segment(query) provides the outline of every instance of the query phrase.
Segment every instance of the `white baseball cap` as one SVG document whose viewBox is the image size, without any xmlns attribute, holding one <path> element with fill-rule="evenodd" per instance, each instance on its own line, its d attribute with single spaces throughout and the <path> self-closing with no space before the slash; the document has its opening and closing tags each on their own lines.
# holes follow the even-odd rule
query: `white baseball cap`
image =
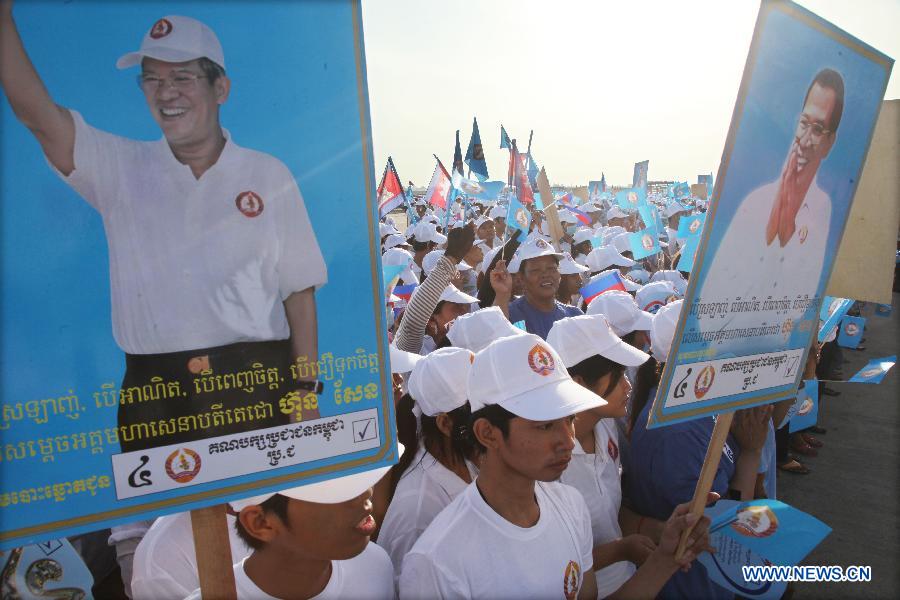
<svg viewBox="0 0 900 600">
<path fill-rule="evenodd" d="M 416 364 L 408 380 L 408 390 L 422 414 L 433 417 L 441 413 L 447 413 L 467 403 L 466 386 L 474 355 L 470 350 L 457 347 L 445 347 L 433 351 Z"/>
<path fill-rule="evenodd" d="M 497 404 L 520 417 L 535 421 L 554 420 L 607 404 L 604 399 L 572 380 L 559 355 L 551 346 L 537 335 L 526 334 L 502 338 L 495 341 L 476 354 L 468 380 L 468 399 L 473 413 L 486 406 Z"/>
<path fill-rule="evenodd" d="M 449 284 L 442 293 L 439 300 L 459 304 L 466 304 L 479 303 L 478 299 L 463 292 L 451 284 Z M 416 291 L 417 293 L 420 288 L 417 288 Z"/>
<path fill-rule="evenodd" d="M 631 233 L 621 233 L 612 238 L 610 245 L 614 247 L 618 252 L 623 253 L 621 252 L 631 251 L 630 237 Z M 630 265 L 623 265 L 626 266 L 632 266 Z M 635 263 L 632 261 L 633 264 L 637 264 Z"/>
<path fill-rule="evenodd" d="M 388 235 L 396 234 L 400 233 L 392 223 L 383 222 L 379 222 L 379 234 L 381 238 Z"/>
<path fill-rule="evenodd" d="M 453 346 L 467 349 L 473 352 L 479 352 L 495 340 L 505 337 L 526 334 L 522 330 L 512 325 L 499 307 L 492 306 L 458 317 L 451 322 L 447 333 L 447 337 Z"/>
<path fill-rule="evenodd" d="M 590 270 L 589 268 L 580 264 L 574 260 L 569 252 L 564 252 L 561 260 L 559 264 L 559 271 L 561 275 L 578 274 L 586 272 Z"/>
<path fill-rule="evenodd" d="M 654 314 L 676 296 L 676 292 L 672 283 L 668 281 L 656 281 L 643 286 L 636 293 L 635 299 L 639 307 L 643 310 Z"/>
<path fill-rule="evenodd" d="M 437 249 L 439 250 L 434 250 L 426 254 L 422 259 L 422 269 L 426 275 L 430 275 L 436 266 L 439 260 L 445 253 L 445 249 Z M 456 266 L 457 270 L 461 272 L 467 271 L 473 268 L 462 260 Z"/>
<path fill-rule="evenodd" d="M 285 490 L 258 495 L 243 499 L 229 502 L 234 511 L 240 512 L 245 507 L 261 504 L 273 496 L 279 494 L 292 499 L 321 504 L 338 504 L 355 498 L 374 485 L 390 470 L 391 466 L 385 466 L 328 480 L 296 487 Z M 405 449 L 403 445 L 398 443 L 396 449 L 396 456 L 401 456 Z"/>
<path fill-rule="evenodd" d="M 635 367 L 649 360 L 649 355 L 625 342 L 613 331 L 604 315 L 598 314 L 570 317 L 558 320 L 553 324 L 547 337 L 547 341 L 558 353 L 566 367 L 570 368 L 595 355 L 599 355 L 626 367 Z"/>
<path fill-rule="evenodd" d="M 401 350 L 397 348 L 394 344 L 390 344 L 389 349 L 390 353 L 391 373 L 406 373 L 412 371 L 415 366 L 423 357 L 418 354 Z"/>
<path fill-rule="evenodd" d="M 389 266 L 405 265 L 406 268 L 398 275 L 406 284 L 419 282 L 418 278 L 412 269 L 413 257 L 411 253 L 404 249 L 399 247 L 394 247 L 385 251 L 382 255 L 382 266 Z"/>
<path fill-rule="evenodd" d="M 612 266 L 622 266 L 627 267 L 636 265 L 634 260 L 624 257 L 613 245 L 605 245 L 593 249 L 587 256 L 585 260 L 585 265 L 593 272 L 597 272 L 605 270 Z"/>
<path fill-rule="evenodd" d="M 432 242 L 438 244 L 446 243 L 447 237 L 437 232 L 436 225 L 428 220 L 423 220 L 415 226 L 412 232 L 412 236 L 419 242 Z"/>
<path fill-rule="evenodd" d="M 559 212 L 559 218 L 560 222 L 565 223 L 570 223 L 574 224 L 579 222 L 578 218 L 570 211 L 565 210 Z"/>
<path fill-rule="evenodd" d="M 618 290 L 611 290 L 600 295 L 590 302 L 587 308 L 586 315 L 592 315 L 603 314 L 617 336 L 624 336 L 636 330 L 649 331 L 653 320 L 653 315 L 640 309 L 633 297 L 629 293 Z"/>
<path fill-rule="evenodd" d="M 683 296 L 686 290 L 687 285 L 687 281 L 678 270 L 661 270 L 654 273 L 653 274 L 650 279 L 651 282 L 664 281 L 668 281 L 672 283 L 676 293 Z"/>
<path fill-rule="evenodd" d="M 612 239 L 619 235 L 623 233 L 627 233 L 627 231 L 624 227 L 616 225 L 617 226 L 611 226 L 605 227 L 603 232 L 604 240 L 604 245 L 609 244 Z"/>
<path fill-rule="evenodd" d="M 606 216 L 608 220 L 619 218 L 628 218 L 628 214 L 623 211 L 619 206 L 614 206 L 608 210 Z"/>
<path fill-rule="evenodd" d="M 144 37 L 139 50 L 122 55 L 116 62 L 117 68 L 123 69 L 137 65 L 146 57 L 172 63 L 181 63 L 205 57 L 225 69 L 225 63 L 222 47 L 216 35 L 208 26 L 193 18 L 175 15 L 167 15 L 154 23 Z"/>
<path fill-rule="evenodd" d="M 673 200 L 667 204 L 665 211 L 666 216 L 669 217 L 682 212 L 689 212 L 690 209 L 684 206 L 680 203 Z"/>
<path fill-rule="evenodd" d="M 660 308 L 655 315 L 653 321 L 650 331 L 651 349 L 651 353 L 656 360 L 660 363 L 666 362 L 670 351 L 681 310 L 683 304 L 683 300 L 677 300 Z"/>
<path fill-rule="evenodd" d="M 502 250 L 503 246 L 497 244 L 497 246 L 485 252 L 484 257 L 482 261 L 477 270 L 477 272 L 481 273 L 485 272 L 490 265 L 493 261 L 494 257 Z"/>
<path fill-rule="evenodd" d="M 650 273 L 644 269 L 640 268 L 628 272 L 626 276 L 641 284 L 645 284 L 649 282 Z"/>
<path fill-rule="evenodd" d="M 555 251 L 552 245 L 542 238 L 538 237 L 529 239 L 518 248 L 510 262 L 508 268 L 508 272 L 513 273 L 518 273 L 522 262 L 529 259 L 545 256 L 554 256 L 561 260 L 563 255 Z"/>
<path fill-rule="evenodd" d="M 409 241 L 398 233 L 396 234 L 389 234 L 386 238 L 384 242 L 384 246 L 385 250 L 387 250 L 399 246 L 409 246 Z"/>
<path fill-rule="evenodd" d="M 507 207 L 500 205 L 496 205 L 489 211 L 488 215 L 490 219 L 502 218 L 505 220 L 507 213 Z"/>
<path fill-rule="evenodd" d="M 574 241 L 573 243 L 576 245 L 592 239 L 596 235 L 595 231 L 589 228 L 584 228 L 577 230 L 573 237 Z"/>
</svg>

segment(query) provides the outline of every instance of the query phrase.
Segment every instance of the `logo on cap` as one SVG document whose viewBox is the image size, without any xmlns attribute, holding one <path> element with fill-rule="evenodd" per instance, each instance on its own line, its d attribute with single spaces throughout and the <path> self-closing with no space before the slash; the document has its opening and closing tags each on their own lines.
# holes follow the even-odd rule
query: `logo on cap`
<svg viewBox="0 0 900 600">
<path fill-rule="evenodd" d="M 199 472 L 201 467 L 201 458 L 196 452 L 188 448 L 181 448 L 171 453 L 167 458 L 165 462 L 165 470 L 167 474 L 171 479 L 180 484 L 187 483 L 194 479 Z"/>
<path fill-rule="evenodd" d="M 545 249 L 547 247 L 547 243 L 542 239 L 538 239 L 535 244 L 536 247 L 541 249 Z"/>
<path fill-rule="evenodd" d="M 564 595 L 567 600 L 572 600 L 576 597 L 579 587 L 580 566 L 574 561 L 570 560 L 565 570 L 564 579 Z"/>
<path fill-rule="evenodd" d="M 536 373 L 542 376 L 547 376 L 553 373 L 555 369 L 555 362 L 551 353 L 541 345 L 537 344 L 528 352 L 528 362 L 531 369 Z"/>
<path fill-rule="evenodd" d="M 665 305 L 665 302 L 661 300 L 653 300 L 643 307 L 642 311 L 648 312 L 654 315 L 661 307 Z"/>
<path fill-rule="evenodd" d="M 171 33 L 173 26 L 171 22 L 163 18 L 155 22 L 150 31 L 149 34 L 152 39 L 159 39 Z"/>
<path fill-rule="evenodd" d="M 715 370 L 711 365 L 706 367 L 699 372 L 696 380 L 695 381 L 694 388 L 695 396 L 699 399 L 706 395 L 712 385 L 715 378 Z"/>
<path fill-rule="evenodd" d="M 252 191 L 246 191 L 239 194 L 235 199 L 235 203 L 239 211 L 247 217 L 252 218 L 257 216 L 263 211 L 264 207 L 263 200 L 259 195 Z"/>
</svg>

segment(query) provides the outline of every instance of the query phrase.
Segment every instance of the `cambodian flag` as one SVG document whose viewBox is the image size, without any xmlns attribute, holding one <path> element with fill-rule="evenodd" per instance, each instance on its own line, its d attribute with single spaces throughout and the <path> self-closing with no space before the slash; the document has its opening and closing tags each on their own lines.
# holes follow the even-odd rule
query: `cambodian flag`
<svg viewBox="0 0 900 600">
<path fill-rule="evenodd" d="M 412 294 L 418 285 L 414 284 L 408 284 L 410 285 L 398 286 L 394 286 L 393 294 L 408 303 L 410 300 Z"/>
<path fill-rule="evenodd" d="M 404 191 L 398 175 L 391 159 L 389 156 L 382 179 L 377 191 L 378 197 L 379 217 L 382 218 L 396 208 L 403 204 L 405 200 Z"/>
<path fill-rule="evenodd" d="M 579 292 L 586 304 L 589 304 L 593 299 L 602 294 L 609 291 L 616 290 L 626 291 L 623 279 L 619 272 L 612 272 L 596 280 L 581 288 Z"/>
<path fill-rule="evenodd" d="M 572 212 L 581 223 L 587 226 L 591 226 L 592 220 L 585 212 L 578 209 L 573 206 L 565 205 L 565 203 L 562 207 Z"/>
<path fill-rule="evenodd" d="M 451 189 L 451 178 L 444 167 L 438 159 L 431 181 L 424 196 L 425 202 L 445 210 L 448 206 L 448 199 Z"/>
</svg>

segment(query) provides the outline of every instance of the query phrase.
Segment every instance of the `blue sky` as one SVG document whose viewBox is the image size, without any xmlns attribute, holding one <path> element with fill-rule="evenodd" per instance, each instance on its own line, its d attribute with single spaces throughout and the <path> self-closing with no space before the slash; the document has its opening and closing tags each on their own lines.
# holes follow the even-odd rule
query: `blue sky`
<svg viewBox="0 0 900 600">
<path fill-rule="evenodd" d="M 464 152 L 473 116 L 477 115 L 491 177 L 503 178 L 508 152 L 499 150 L 499 124 L 524 146 L 530 129 L 534 129 L 533 154 L 554 183 L 585 184 L 604 172 L 610 183 L 630 183 L 634 161 L 650 159 L 649 179 L 696 179 L 697 174 L 717 171 L 759 6 L 752 0 L 641 1 L 637 2 L 494 0 L 489 2 L 393 0 L 363 2 L 369 89 L 374 136 L 375 170 L 380 174 L 388 154 L 392 155 L 401 178 L 425 185 L 433 170 L 433 152 L 446 162 L 451 161 L 455 129 L 460 129 Z M 799 3 L 893 58 L 900 58 L 900 40 L 895 25 L 900 22 L 899 0 L 804 0 Z M 900 77 L 892 75 L 885 98 L 900 98 Z"/>
</svg>

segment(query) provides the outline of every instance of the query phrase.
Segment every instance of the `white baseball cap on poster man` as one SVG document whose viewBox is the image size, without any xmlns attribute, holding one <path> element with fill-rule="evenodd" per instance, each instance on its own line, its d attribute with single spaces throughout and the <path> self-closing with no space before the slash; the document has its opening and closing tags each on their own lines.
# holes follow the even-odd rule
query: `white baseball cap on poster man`
<svg viewBox="0 0 900 600">
<path fill-rule="evenodd" d="M 205 57 L 225 69 L 225 62 L 222 47 L 215 33 L 208 26 L 193 18 L 175 15 L 168 15 L 156 21 L 144 37 L 139 50 L 122 55 L 116 62 L 117 68 L 124 69 L 137 65 L 146 57 L 170 63 L 185 62 Z"/>
</svg>

